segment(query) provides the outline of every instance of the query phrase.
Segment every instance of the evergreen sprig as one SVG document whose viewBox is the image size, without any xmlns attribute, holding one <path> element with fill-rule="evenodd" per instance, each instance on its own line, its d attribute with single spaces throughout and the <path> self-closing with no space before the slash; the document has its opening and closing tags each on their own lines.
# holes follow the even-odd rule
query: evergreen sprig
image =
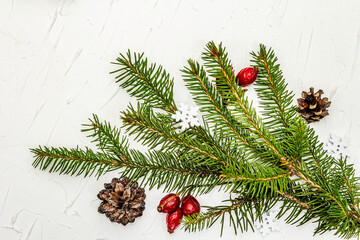
<svg viewBox="0 0 360 240">
<path fill-rule="evenodd" d="M 118 171 L 134 180 L 142 180 L 141 184 L 150 188 L 163 187 L 164 191 L 175 191 L 181 193 L 204 194 L 215 189 L 229 192 L 229 198 L 223 205 L 209 207 L 202 213 L 184 218 L 184 228 L 190 232 L 210 227 L 219 219 L 223 229 L 226 215 L 236 232 L 253 230 L 254 221 L 262 221 L 262 215 L 278 203 L 282 204 L 277 218 L 284 217 L 287 223 L 301 225 L 310 221 L 317 223 L 314 233 L 319 234 L 330 231 L 343 238 L 359 236 L 360 222 L 359 202 L 360 188 L 353 166 L 344 159 L 336 159 L 328 155 L 315 133 L 301 117 L 297 115 L 293 103 L 294 94 L 288 89 L 277 59 L 273 50 L 261 45 L 259 51 L 251 53 L 253 66 L 259 70 L 255 88 L 260 101 L 260 112 L 257 112 L 243 90 L 238 84 L 234 73 L 234 69 L 222 44 L 217 45 L 210 41 L 202 54 L 203 64 L 194 60 L 189 60 L 182 71 L 185 83 L 202 113 L 204 122 L 202 126 L 189 128 L 182 132 L 172 116 L 177 110 L 173 94 L 173 78 L 160 66 L 150 64 L 143 54 L 133 53 L 121 54 L 115 63 L 119 68 L 113 72 L 116 76 L 116 81 L 132 96 L 138 99 L 139 103 L 135 106 L 130 105 L 121 115 L 125 132 L 105 121 L 101 122 L 95 114 L 82 129 L 96 144 L 98 152 L 89 149 L 37 147 L 31 150 L 35 158 L 33 165 L 43 170 L 65 174 L 89 176 L 93 174 L 98 177 L 110 171 Z M 130 148 L 127 135 L 134 135 L 136 140 L 148 148 L 145 152 Z"/>
<path fill-rule="evenodd" d="M 288 128 L 290 124 L 288 122 L 295 114 L 296 108 L 293 104 L 294 95 L 291 91 L 287 90 L 287 85 L 280 69 L 280 65 L 277 63 L 278 59 L 273 50 L 267 50 L 264 45 L 260 44 L 260 49 L 258 53 L 253 52 L 251 53 L 252 57 L 253 66 L 257 68 L 259 72 L 257 80 L 255 84 L 255 89 L 260 100 L 260 104 L 263 108 L 262 115 L 263 119 L 267 122 L 270 128 L 274 130 L 279 130 L 280 134 L 284 128 Z"/>
<path fill-rule="evenodd" d="M 116 82 L 120 82 L 120 86 L 128 91 L 130 95 L 151 103 L 153 107 L 158 108 L 172 112 L 176 109 L 173 97 L 173 79 L 171 79 L 169 74 L 164 70 L 162 66 L 157 66 L 153 63 L 148 63 L 148 59 L 143 57 L 144 54 L 132 53 L 129 50 L 126 55 L 120 54 L 120 56 L 114 64 L 119 65 L 119 68 L 111 73 L 116 74 Z"/>
<path fill-rule="evenodd" d="M 105 154 L 97 152 L 93 152 L 91 149 L 87 148 L 84 150 L 77 148 L 73 148 L 69 149 L 61 147 L 59 148 L 53 148 L 43 147 L 39 147 L 31 150 L 31 151 L 35 156 L 35 160 L 33 163 L 33 167 L 38 167 L 42 170 L 47 170 L 50 172 L 57 172 L 61 174 L 79 175 L 84 174 L 84 176 L 90 176 L 95 173 L 98 177 L 107 172 L 121 168 L 118 161 L 112 158 L 110 158 Z"/>
</svg>

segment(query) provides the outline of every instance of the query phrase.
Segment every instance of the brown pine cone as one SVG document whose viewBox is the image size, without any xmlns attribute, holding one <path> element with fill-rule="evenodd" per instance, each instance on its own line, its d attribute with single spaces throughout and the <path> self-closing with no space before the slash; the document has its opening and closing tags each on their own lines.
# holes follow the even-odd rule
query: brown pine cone
<svg viewBox="0 0 360 240">
<path fill-rule="evenodd" d="M 303 97 L 298 99 L 297 100 L 299 105 L 297 110 L 308 123 L 317 122 L 319 121 L 326 116 L 329 115 L 328 110 L 325 109 L 330 106 L 331 102 L 326 97 L 321 99 L 321 95 L 324 93 L 321 89 L 314 93 L 314 88 L 310 87 L 310 92 L 307 92 L 303 91 L 301 96 Z"/>
<path fill-rule="evenodd" d="M 111 183 L 105 183 L 104 185 L 105 189 L 101 190 L 97 196 L 102 201 L 97 211 L 106 215 L 112 222 L 116 222 L 125 225 L 129 222 L 134 222 L 136 217 L 141 217 L 145 207 L 145 201 L 144 201 L 146 197 L 144 189 L 139 187 L 137 182 L 132 181 L 131 182 L 129 178 L 125 177 L 122 180 L 115 178 L 112 179 Z"/>
</svg>

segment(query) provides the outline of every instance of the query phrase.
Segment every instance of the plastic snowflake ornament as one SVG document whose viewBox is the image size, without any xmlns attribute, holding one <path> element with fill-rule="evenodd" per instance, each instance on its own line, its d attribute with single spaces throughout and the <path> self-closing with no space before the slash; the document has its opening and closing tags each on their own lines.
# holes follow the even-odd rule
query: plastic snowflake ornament
<svg viewBox="0 0 360 240">
<path fill-rule="evenodd" d="M 257 222 L 255 223 L 255 227 L 259 230 L 263 237 L 264 237 L 271 233 L 271 232 L 278 231 L 281 229 L 279 228 L 276 216 L 278 214 L 279 210 L 278 208 L 274 207 L 274 209 L 272 209 L 268 212 L 263 215 L 263 221 L 261 222 Z"/>
<path fill-rule="evenodd" d="M 181 103 L 178 111 L 176 111 L 176 113 L 172 115 L 172 118 L 176 120 L 174 121 L 180 122 L 181 130 L 183 131 L 191 126 L 200 126 L 200 123 L 198 117 L 199 108 L 197 106 L 193 107 L 190 107 L 182 103 Z"/>
<path fill-rule="evenodd" d="M 325 144 L 329 154 L 330 155 L 337 159 L 341 158 L 342 157 L 346 157 L 349 155 L 348 150 L 348 146 L 349 142 L 347 138 L 342 138 L 338 136 L 334 135 L 330 135 L 330 136 L 327 143 Z"/>
</svg>

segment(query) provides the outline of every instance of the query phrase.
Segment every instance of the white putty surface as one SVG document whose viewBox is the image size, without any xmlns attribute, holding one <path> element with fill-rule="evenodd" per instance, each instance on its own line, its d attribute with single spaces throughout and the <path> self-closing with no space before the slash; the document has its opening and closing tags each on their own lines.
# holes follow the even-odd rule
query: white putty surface
<svg viewBox="0 0 360 240">
<path fill-rule="evenodd" d="M 322 89 L 331 100 L 330 116 L 314 126 L 323 140 L 332 134 L 349 138 L 351 160 L 360 172 L 360 110 L 359 106 L 360 74 L 360 0 L 339 1 L 331 0 L 307 1 L 274 0 L 267 1 L 187 0 L 159 1 L 81 0 L 0 0 L 0 239 L 13 240 L 56 240 L 173 239 L 219 239 L 220 228 L 219 224 L 206 231 L 188 234 L 178 229 L 172 236 L 166 232 L 165 216 L 156 212 L 156 205 L 164 194 L 160 191 L 147 191 L 147 207 L 143 216 L 126 227 L 109 222 L 105 216 L 97 213 L 98 201 L 95 194 L 116 174 L 105 175 L 100 179 L 63 176 L 42 172 L 31 167 L 32 157 L 28 149 L 40 145 L 62 146 L 89 145 L 89 140 L 80 131 L 81 126 L 93 113 L 120 126 L 119 111 L 125 109 L 130 99 L 126 92 L 118 88 L 109 72 L 115 68 L 109 63 L 114 60 L 119 52 L 124 52 L 129 48 L 136 51 L 144 51 L 151 60 L 162 64 L 175 79 L 176 101 L 191 104 L 189 96 L 181 80 L 180 68 L 185 65 L 188 58 L 199 59 L 202 50 L 208 40 L 221 41 L 226 45 L 237 71 L 249 64 L 249 52 L 258 49 L 258 44 L 263 43 L 275 49 L 290 88 L 299 96 L 302 90 L 306 90 L 311 86 Z M 338 239 L 330 233 L 312 238 L 313 223 L 300 227 L 290 226 L 280 222 L 281 231 L 270 235 L 265 239 Z M 263 239 L 258 232 L 235 235 L 232 229 L 225 226 L 223 239 Z M 225 198 L 225 194 L 215 192 L 198 198 L 202 205 L 214 204 Z"/>
</svg>

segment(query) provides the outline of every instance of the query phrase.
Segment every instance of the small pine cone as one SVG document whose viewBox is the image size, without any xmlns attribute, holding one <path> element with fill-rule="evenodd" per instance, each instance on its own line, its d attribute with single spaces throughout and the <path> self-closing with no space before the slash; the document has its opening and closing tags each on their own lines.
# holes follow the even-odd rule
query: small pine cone
<svg viewBox="0 0 360 240">
<path fill-rule="evenodd" d="M 111 183 L 105 183 L 104 186 L 105 189 L 101 190 L 97 196 L 102 201 L 98 209 L 98 212 L 106 215 L 112 222 L 116 222 L 125 225 L 130 222 L 134 222 L 136 217 L 141 217 L 145 207 L 145 201 L 144 201 L 146 197 L 144 189 L 139 187 L 137 182 L 132 181 L 131 182 L 129 178 L 125 177 L 123 179 L 113 178 Z"/>
<path fill-rule="evenodd" d="M 326 97 L 321 99 L 321 95 L 324 93 L 321 89 L 314 93 L 314 88 L 310 87 L 310 92 L 307 92 L 303 91 L 301 96 L 302 98 L 297 99 L 299 105 L 297 110 L 308 123 L 317 122 L 319 121 L 326 116 L 329 115 L 328 110 L 325 110 L 330 106 L 331 102 Z"/>
</svg>

